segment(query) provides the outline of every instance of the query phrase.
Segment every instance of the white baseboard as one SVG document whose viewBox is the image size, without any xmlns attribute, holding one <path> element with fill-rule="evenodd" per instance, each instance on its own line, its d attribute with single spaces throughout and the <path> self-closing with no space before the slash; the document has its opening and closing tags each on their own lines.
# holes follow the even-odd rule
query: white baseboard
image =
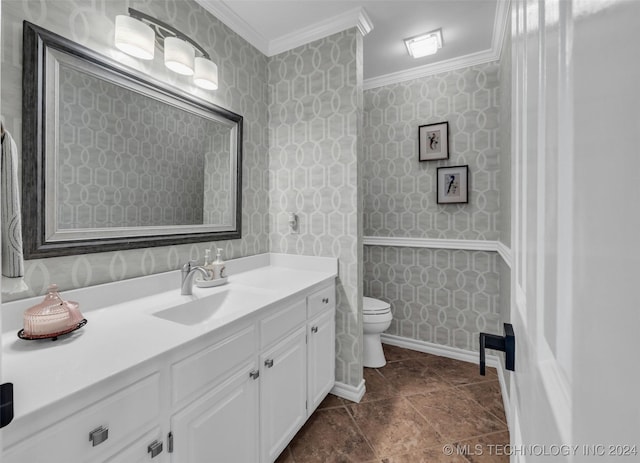
<svg viewBox="0 0 640 463">
<path fill-rule="evenodd" d="M 334 386 L 330 392 L 335 395 L 344 399 L 357 403 L 359 403 L 364 395 L 366 390 L 365 385 L 365 381 L 363 378 L 358 386 L 353 386 L 345 383 L 339 382 L 335 382 Z"/>
<path fill-rule="evenodd" d="M 508 429 L 510 430 L 512 429 L 511 425 L 512 421 L 511 414 L 511 405 L 509 393 L 506 382 L 505 377 L 505 371 L 503 363 L 500 361 L 499 357 L 496 357 L 498 360 L 496 367 L 498 375 L 501 392 L 507 425 Z"/>
<path fill-rule="evenodd" d="M 383 343 L 422 352 L 477 364 L 479 360 L 479 356 L 478 352 L 442 345 L 414 339 L 382 333 L 381 338 Z M 486 364 L 497 369 L 500 364 L 500 358 L 494 355 L 486 354 Z"/>
<path fill-rule="evenodd" d="M 523 443 L 521 431 L 520 420 L 518 410 L 517 401 L 517 397 L 514 397 L 511 401 L 512 406 L 513 404 L 511 418 L 507 418 L 510 420 L 509 432 L 510 430 L 510 444 L 512 448 L 523 448 Z M 519 454 L 512 457 L 511 461 L 515 463 L 526 463 L 525 455 Z"/>
</svg>

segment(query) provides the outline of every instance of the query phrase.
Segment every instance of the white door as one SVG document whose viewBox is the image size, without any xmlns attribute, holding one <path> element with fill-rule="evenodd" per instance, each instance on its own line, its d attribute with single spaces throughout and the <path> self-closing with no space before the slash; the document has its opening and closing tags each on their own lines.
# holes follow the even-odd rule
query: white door
<svg viewBox="0 0 640 463">
<path fill-rule="evenodd" d="M 306 420 L 307 379 L 306 360 L 306 326 L 303 326 L 271 349 L 261 356 L 260 401 L 260 426 L 262 457 L 262 463 L 270 463 L 274 461 Z"/>
<path fill-rule="evenodd" d="M 308 355 L 308 406 L 307 415 L 309 416 L 322 401 L 329 391 L 333 388 L 335 381 L 335 310 L 331 310 L 313 319 L 308 325 L 308 343 L 307 347 Z"/>
<path fill-rule="evenodd" d="M 517 451 L 511 461 L 584 461 L 587 456 L 603 461 L 640 460 L 640 405 L 637 399 L 640 381 L 636 358 L 640 348 L 640 301 L 639 292 L 640 244 L 640 190 L 638 179 L 640 168 L 640 62 L 637 51 L 640 40 L 640 1 L 524 0 L 512 2 L 512 187 L 512 321 L 516 336 L 516 372 L 511 377 L 510 395 L 511 437 Z"/>
<path fill-rule="evenodd" d="M 3 459 L 2 456 L 3 450 L 2 452 L 3 446 L 3 433 L 0 428 L 0 463 Z M 0 349 L 0 378 L 3 378 L 2 371 L 2 349 Z M 2 318 L 0 315 L 0 333 L 2 333 Z M 0 1 L 0 24 L 2 23 L 1 18 L 2 18 L 1 3 Z M 1 277 L 0 280 L 0 296 L 1 294 L 2 286 Z M 0 48 L 2 44 L 1 36 L 2 34 L 0 33 Z M 2 108 L 0 105 L 0 114 L 2 114 Z M 0 310 L 2 309 L 2 305 L 0 300 Z M 0 76 L 1 74 L 1 63 L 0 61 Z M 0 32 L 2 33 L 2 28 L 0 28 Z M 0 227 L 2 224 L 0 220 Z M 0 200 L 2 200 L 1 196 Z"/>
<path fill-rule="evenodd" d="M 511 407 L 511 437 L 516 449 L 526 449 L 532 446 L 571 444 L 572 434 L 571 369 L 572 359 L 572 309 L 570 293 L 572 246 L 567 244 L 572 235 L 571 211 L 573 194 L 570 171 L 573 149 L 571 145 L 572 121 L 567 83 L 571 76 L 567 36 L 571 29 L 571 2 L 525 0 L 512 2 L 512 166 L 512 245 L 513 249 L 511 318 L 516 337 L 516 372 L 512 376 L 510 395 Z M 520 455 L 519 450 L 511 461 L 535 460 L 535 455 Z M 559 455 L 552 461 L 569 461 L 569 457 Z"/>
<path fill-rule="evenodd" d="M 171 431 L 173 435 L 173 452 L 170 460 L 175 463 L 226 463 L 230 462 L 245 463 L 256 463 L 259 457 L 258 450 L 258 378 L 250 373 L 257 371 L 253 362 L 244 367 L 219 386 L 183 410 L 174 415 L 171 420 Z"/>
</svg>

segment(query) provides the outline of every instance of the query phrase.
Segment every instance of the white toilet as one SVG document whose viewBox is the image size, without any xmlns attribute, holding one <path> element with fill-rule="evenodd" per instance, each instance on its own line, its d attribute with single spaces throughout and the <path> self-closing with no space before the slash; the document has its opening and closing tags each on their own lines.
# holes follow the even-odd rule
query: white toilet
<svg viewBox="0 0 640 463">
<path fill-rule="evenodd" d="M 363 323 L 364 327 L 363 346 L 364 367 L 375 368 L 383 367 L 386 363 L 380 338 L 380 334 L 389 328 L 392 318 L 390 304 L 380 300 L 368 297 L 363 297 Z"/>
</svg>

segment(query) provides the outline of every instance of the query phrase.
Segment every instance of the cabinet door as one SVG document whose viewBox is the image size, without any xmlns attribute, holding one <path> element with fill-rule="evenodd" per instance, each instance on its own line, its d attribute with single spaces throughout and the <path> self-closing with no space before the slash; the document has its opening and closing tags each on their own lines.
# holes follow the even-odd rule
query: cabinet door
<svg viewBox="0 0 640 463">
<path fill-rule="evenodd" d="M 255 362 L 247 364 L 210 392 L 173 416 L 171 420 L 171 427 L 173 435 L 173 451 L 171 461 L 175 463 L 256 463 L 259 457 L 258 436 L 258 380 L 251 375 L 255 368 Z"/>
<path fill-rule="evenodd" d="M 260 388 L 261 432 L 262 463 L 268 463 L 273 462 L 306 420 L 307 377 L 306 366 L 306 326 L 302 326 L 288 337 L 261 356 L 261 383 Z"/>
<path fill-rule="evenodd" d="M 335 310 L 333 309 L 313 319 L 308 325 L 308 416 L 312 413 L 333 387 L 335 382 Z"/>
</svg>

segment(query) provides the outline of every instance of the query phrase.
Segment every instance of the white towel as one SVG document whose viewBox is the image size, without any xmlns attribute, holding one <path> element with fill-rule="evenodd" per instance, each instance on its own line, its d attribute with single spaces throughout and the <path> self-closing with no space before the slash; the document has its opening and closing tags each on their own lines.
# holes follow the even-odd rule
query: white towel
<svg viewBox="0 0 640 463">
<path fill-rule="evenodd" d="M 24 267 L 19 183 L 18 176 L 18 154 L 16 144 L 9 132 L 5 130 L 2 136 L 2 155 L 0 171 L 0 194 L 2 275 L 10 278 L 3 278 L 3 292 L 15 292 L 28 289 L 22 280 L 24 273 Z"/>
</svg>

